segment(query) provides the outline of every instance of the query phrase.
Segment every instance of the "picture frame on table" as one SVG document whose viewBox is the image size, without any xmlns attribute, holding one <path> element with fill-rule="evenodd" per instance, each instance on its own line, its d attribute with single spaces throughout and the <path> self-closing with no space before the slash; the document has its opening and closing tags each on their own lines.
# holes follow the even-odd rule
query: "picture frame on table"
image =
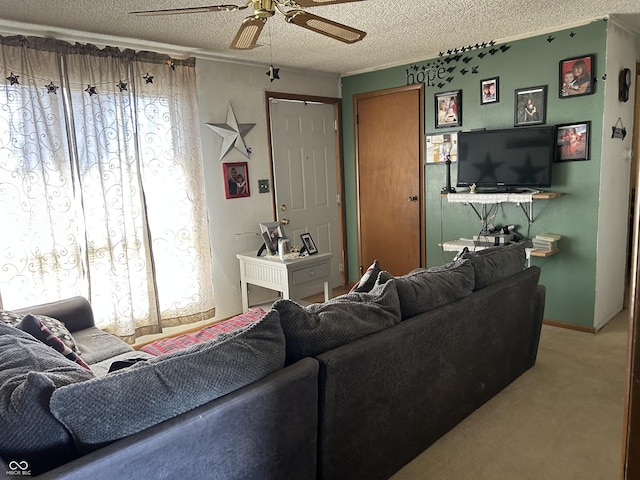
<svg viewBox="0 0 640 480">
<path fill-rule="evenodd" d="M 266 247 L 272 255 L 278 253 L 278 239 L 284 237 L 284 233 L 280 222 L 265 222 L 259 224 L 262 236 Z"/>
<path fill-rule="evenodd" d="M 450 128 L 460 126 L 462 125 L 462 90 L 453 90 L 455 91 L 442 92 L 434 94 L 435 114 L 435 128 Z"/>
<path fill-rule="evenodd" d="M 483 105 L 499 102 L 499 77 L 494 77 L 492 78 L 488 78 L 480 81 L 480 104 Z"/>
<path fill-rule="evenodd" d="M 545 124 L 546 120 L 547 86 L 530 87 L 515 90 L 514 109 L 514 126 L 534 125 Z"/>
<path fill-rule="evenodd" d="M 235 163 L 224 163 L 222 164 L 225 187 L 225 193 L 226 199 L 248 197 L 250 197 L 248 171 L 248 162 L 237 162 Z"/>
<path fill-rule="evenodd" d="M 318 251 L 317 247 L 310 234 L 308 233 L 304 233 L 300 235 L 303 245 L 308 253 L 311 255 L 318 253 Z"/>
<path fill-rule="evenodd" d="M 567 124 L 556 125 L 556 142 L 557 150 L 555 160 L 556 162 L 577 161 L 582 161 L 589 160 L 590 156 L 590 121 L 584 121 Z"/>
<path fill-rule="evenodd" d="M 595 55 L 591 54 L 561 60 L 559 63 L 559 98 L 563 99 L 594 94 L 594 85 Z"/>
</svg>

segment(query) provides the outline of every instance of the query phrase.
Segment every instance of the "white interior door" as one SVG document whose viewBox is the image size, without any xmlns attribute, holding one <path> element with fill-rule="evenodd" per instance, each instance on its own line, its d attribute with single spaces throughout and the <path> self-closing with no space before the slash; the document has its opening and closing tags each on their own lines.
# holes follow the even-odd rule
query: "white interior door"
<svg viewBox="0 0 640 480">
<path fill-rule="evenodd" d="M 333 104 L 270 99 L 271 128 L 274 172 L 274 188 L 278 221 L 285 223 L 285 231 L 294 245 L 301 245 L 300 234 L 310 233 L 320 252 L 333 252 L 331 268 L 332 272 L 332 289 L 341 285 L 341 251 L 339 215 L 339 203 L 337 183 L 336 122 Z"/>
</svg>

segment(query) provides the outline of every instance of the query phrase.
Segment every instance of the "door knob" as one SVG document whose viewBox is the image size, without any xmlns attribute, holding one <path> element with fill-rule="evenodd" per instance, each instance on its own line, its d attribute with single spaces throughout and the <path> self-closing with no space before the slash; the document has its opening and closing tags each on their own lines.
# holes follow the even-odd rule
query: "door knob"
<svg viewBox="0 0 640 480">
<path fill-rule="evenodd" d="M 417 201 L 418 199 L 419 198 L 415 195 L 412 195 L 408 197 L 408 201 L 411 202 Z"/>
<path fill-rule="evenodd" d="M 284 217 L 281 221 L 282 224 L 284 225 L 288 225 L 290 222 L 290 220 L 285 218 Z"/>
</svg>

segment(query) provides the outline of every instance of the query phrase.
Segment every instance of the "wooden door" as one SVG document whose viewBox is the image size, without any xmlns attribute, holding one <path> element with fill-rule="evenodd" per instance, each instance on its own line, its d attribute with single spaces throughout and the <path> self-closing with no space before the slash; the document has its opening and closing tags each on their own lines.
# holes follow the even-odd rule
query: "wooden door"
<svg viewBox="0 0 640 480">
<path fill-rule="evenodd" d="M 331 288 L 343 285 L 340 210 L 340 197 L 338 189 L 337 154 L 336 143 L 337 129 L 336 112 L 333 104 L 270 98 L 270 117 L 275 199 L 277 220 L 283 223 L 286 234 L 290 237 L 293 245 L 301 245 L 300 233 L 310 233 L 319 251 L 333 253 L 331 264 L 332 277 Z"/>
<path fill-rule="evenodd" d="M 357 171 L 359 264 L 361 273 L 377 258 L 382 268 L 395 275 L 402 275 L 424 264 L 424 241 L 422 156 L 424 124 L 424 88 L 422 84 L 354 96 L 354 110 L 356 122 L 356 167 Z"/>
</svg>

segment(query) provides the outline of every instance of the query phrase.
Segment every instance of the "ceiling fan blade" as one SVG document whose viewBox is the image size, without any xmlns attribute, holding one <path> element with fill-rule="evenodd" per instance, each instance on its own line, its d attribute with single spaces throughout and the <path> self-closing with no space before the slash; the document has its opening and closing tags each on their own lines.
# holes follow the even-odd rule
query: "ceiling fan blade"
<svg viewBox="0 0 640 480">
<path fill-rule="evenodd" d="M 320 17 L 301 10 L 292 10 L 286 13 L 286 21 L 310 30 L 349 44 L 357 42 L 361 40 L 366 36 L 366 32 Z"/>
<path fill-rule="evenodd" d="M 259 18 L 251 15 L 244 20 L 230 45 L 230 49 L 252 49 L 255 45 L 267 19 L 265 18 Z"/>
<path fill-rule="evenodd" d="M 309 7 L 327 5 L 334 4 L 349 3 L 359 1 L 364 1 L 362 0 L 295 0 L 296 4 L 301 7 Z"/>
<path fill-rule="evenodd" d="M 196 13 L 201 13 L 223 11 L 232 11 L 241 10 L 246 8 L 252 3 L 250 2 L 245 5 L 238 5 L 226 4 L 198 7 L 184 8 L 166 9 L 156 10 L 140 11 L 128 12 L 133 15 L 144 16 L 167 15 L 179 14 Z"/>
</svg>

